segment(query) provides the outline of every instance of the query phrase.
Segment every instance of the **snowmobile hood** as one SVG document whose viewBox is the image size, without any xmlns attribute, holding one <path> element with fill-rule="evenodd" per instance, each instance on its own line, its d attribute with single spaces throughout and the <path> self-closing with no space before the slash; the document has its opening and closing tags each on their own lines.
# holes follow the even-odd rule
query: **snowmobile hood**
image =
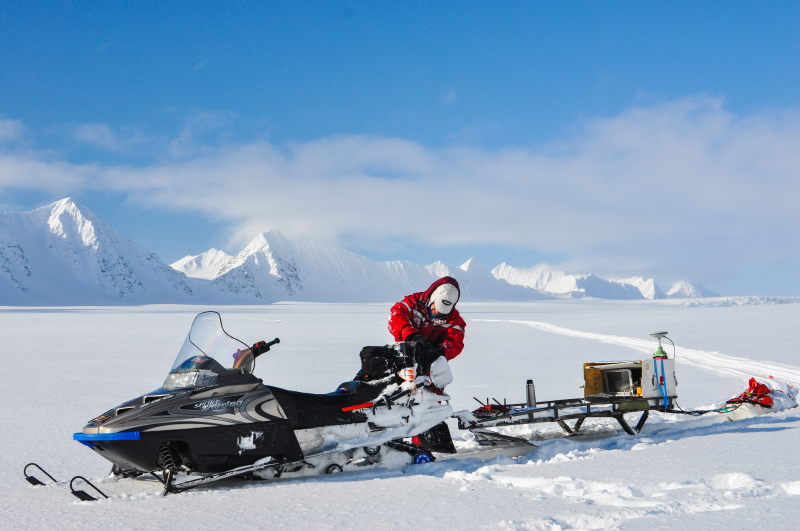
<svg viewBox="0 0 800 531">
<path fill-rule="evenodd" d="M 458 299 L 453 306 L 454 309 L 460 298 L 460 288 L 458 282 L 455 278 L 449 276 L 445 276 L 432 283 L 430 287 L 424 292 L 423 299 L 427 308 L 430 304 L 430 300 L 432 295 L 437 288 L 442 285 L 447 284 L 452 284 L 458 291 Z"/>
</svg>

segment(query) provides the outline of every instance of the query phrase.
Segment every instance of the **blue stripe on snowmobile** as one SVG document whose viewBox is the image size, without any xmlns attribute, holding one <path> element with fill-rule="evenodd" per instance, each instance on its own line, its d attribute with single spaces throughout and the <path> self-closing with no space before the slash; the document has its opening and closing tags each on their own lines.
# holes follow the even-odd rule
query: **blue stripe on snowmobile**
<svg viewBox="0 0 800 531">
<path fill-rule="evenodd" d="M 119 433 L 97 434 L 73 433 L 73 439 L 85 445 L 90 447 L 92 446 L 91 442 L 113 441 L 130 440 L 140 440 L 140 432 L 123 432 Z"/>
</svg>

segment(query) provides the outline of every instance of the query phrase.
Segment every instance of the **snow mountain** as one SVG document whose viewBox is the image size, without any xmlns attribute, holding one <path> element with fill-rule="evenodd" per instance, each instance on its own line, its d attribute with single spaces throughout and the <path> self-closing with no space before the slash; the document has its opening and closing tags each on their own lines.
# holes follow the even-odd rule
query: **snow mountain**
<svg viewBox="0 0 800 531">
<path fill-rule="evenodd" d="M 667 297 L 664 293 L 652 278 L 646 279 L 642 277 L 635 276 L 626 279 L 616 280 L 617 283 L 631 285 L 637 288 L 644 298 L 649 299 L 663 299 Z"/>
<path fill-rule="evenodd" d="M 213 248 L 199 255 L 193 256 L 189 255 L 169 265 L 174 269 L 182 272 L 189 277 L 209 280 L 218 276 L 219 272 L 232 257 L 221 251 Z"/>
<path fill-rule="evenodd" d="M 549 293 L 575 298 L 592 297 L 606 299 L 641 299 L 645 297 L 636 285 L 606 280 L 592 274 L 584 275 L 578 275 L 570 274 L 548 283 L 544 290 Z"/>
<path fill-rule="evenodd" d="M 546 264 L 540 264 L 530 268 L 515 268 L 503 262 L 491 271 L 492 275 L 499 279 L 503 279 L 512 284 L 529 287 L 558 297 L 577 298 L 590 297 L 606 299 L 651 299 L 707 297 L 718 297 L 719 295 L 700 286 L 682 282 L 675 284 L 666 295 L 651 277 L 647 279 L 638 276 L 617 280 L 606 280 L 594 275 L 569 274 L 557 270 Z"/>
<path fill-rule="evenodd" d="M 30 212 L 8 212 L 0 215 L 0 305 L 90 305 L 167 303 L 200 304 L 262 304 L 288 300 L 311 302 L 389 302 L 398 300 L 406 294 L 422 290 L 442 276 L 452 276 L 459 281 L 464 299 L 471 301 L 507 300 L 520 301 L 559 298 L 643 299 L 712 296 L 716 294 L 684 282 L 677 284 L 665 295 L 652 279 L 636 277 L 615 281 L 605 280 L 594 275 L 567 274 L 544 265 L 521 270 L 504 263 L 490 271 L 474 258 L 457 267 L 441 262 L 423 266 L 406 261 L 377 262 L 337 246 L 305 239 L 290 240 L 277 231 L 262 232 L 241 251 L 232 257 L 217 249 L 186 257 L 167 267 L 155 254 L 111 228 L 88 209 L 68 198 Z"/>
<path fill-rule="evenodd" d="M 88 209 L 67 198 L 29 212 L 7 212 L 0 215 L 0 292 L 3 305 L 98 304 L 130 304 L 192 302 L 197 299 L 193 282 L 183 274 L 165 265 L 154 253 L 130 240 L 99 219 Z"/>
<path fill-rule="evenodd" d="M 431 273 L 434 280 L 443 276 L 450 276 L 457 279 L 462 292 L 462 296 L 470 300 L 513 300 L 520 301 L 524 300 L 547 299 L 553 298 L 537 290 L 525 286 L 513 285 L 502 279 L 496 278 L 491 271 L 475 258 L 471 258 L 456 269 L 442 262 L 437 262 L 426 267 Z"/>
<path fill-rule="evenodd" d="M 470 300 L 527 300 L 548 298 L 538 291 L 519 286 L 514 286 L 496 278 L 482 265 L 473 258 L 458 269 L 440 261 L 425 267 L 405 261 L 377 262 L 337 246 L 304 239 L 289 240 L 278 231 L 269 231 L 259 235 L 239 253 L 225 264 L 210 284 L 219 292 L 238 295 L 244 299 L 265 302 L 288 300 L 326 302 L 381 302 L 399 300 L 406 294 L 424 289 L 431 283 L 442 276 L 452 276 L 458 280 L 462 290 L 462 295 Z"/>
<path fill-rule="evenodd" d="M 233 293 L 244 299 L 256 300 L 262 303 L 286 300 L 332 302 L 362 302 L 395 299 L 410 286 L 428 278 L 429 274 L 425 268 L 406 262 L 391 262 L 379 263 L 336 246 L 303 239 L 289 240 L 278 231 L 268 231 L 260 234 L 235 256 L 225 264 L 210 284 L 221 292 Z"/>
<path fill-rule="evenodd" d="M 491 271 L 492 275 L 499 279 L 503 279 L 511 284 L 524 286 L 539 290 L 544 290 L 549 283 L 562 279 L 567 275 L 562 271 L 557 271 L 546 264 L 542 264 L 529 268 L 524 269 L 520 268 L 515 268 L 504 262 L 497 266 Z"/>
<path fill-rule="evenodd" d="M 720 295 L 697 284 L 692 284 L 685 281 L 680 281 L 673 285 L 673 287 L 667 292 L 666 297 L 669 298 L 694 298 L 717 297 Z"/>
<path fill-rule="evenodd" d="M 640 277 L 635 277 L 619 281 L 611 281 L 603 279 L 592 274 L 585 275 L 571 274 L 556 270 L 546 264 L 542 264 L 529 268 L 515 268 L 506 263 L 503 263 L 493 269 L 492 273 L 496 278 L 505 280 L 512 284 L 526 286 L 562 298 L 576 298 L 591 297 L 607 299 L 628 299 L 657 298 L 663 298 L 663 292 L 657 287 L 652 279 L 645 280 Z"/>
</svg>

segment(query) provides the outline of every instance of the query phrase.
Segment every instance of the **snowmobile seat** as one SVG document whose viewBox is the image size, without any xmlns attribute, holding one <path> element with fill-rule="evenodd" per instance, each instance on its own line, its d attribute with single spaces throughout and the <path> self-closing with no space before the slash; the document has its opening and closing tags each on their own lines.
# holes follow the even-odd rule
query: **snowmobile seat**
<svg viewBox="0 0 800 531">
<path fill-rule="evenodd" d="M 328 394 L 333 395 L 337 395 L 340 393 L 347 393 L 352 394 L 356 393 L 361 383 L 362 382 L 354 380 L 350 381 L 344 382 L 338 386 L 336 391 Z"/>
<path fill-rule="evenodd" d="M 371 385 L 365 382 L 347 382 L 355 384 L 346 392 L 336 392 L 325 394 L 315 394 L 292 391 L 270 386 L 268 387 L 291 422 L 293 429 L 306 429 L 326 426 L 358 423 L 366 421 L 366 414 L 361 410 L 343 411 L 343 408 L 368 403 L 378 397 L 384 386 L 380 385 Z"/>
</svg>

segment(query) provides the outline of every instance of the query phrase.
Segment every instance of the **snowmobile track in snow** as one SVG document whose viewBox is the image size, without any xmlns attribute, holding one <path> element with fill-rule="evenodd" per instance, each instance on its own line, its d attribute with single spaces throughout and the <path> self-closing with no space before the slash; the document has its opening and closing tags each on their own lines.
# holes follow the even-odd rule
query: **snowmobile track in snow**
<svg viewBox="0 0 800 531">
<path fill-rule="evenodd" d="M 719 373 L 725 374 L 746 380 L 754 376 L 769 377 L 797 386 L 800 382 L 800 368 L 788 365 L 765 361 L 759 361 L 725 355 L 718 352 L 709 352 L 676 346 L 676 360 Z M 546 322 L 513 320 L 479 319 L 473 321 L 494 322 L 501 322 L 523 324 L 547 332 L 568 336 L 624 346 L 646 353 L 648 357 L 656 350 L 657 342 L 629 337 L 579 331 L 554 325 Z"/>
</svg>

